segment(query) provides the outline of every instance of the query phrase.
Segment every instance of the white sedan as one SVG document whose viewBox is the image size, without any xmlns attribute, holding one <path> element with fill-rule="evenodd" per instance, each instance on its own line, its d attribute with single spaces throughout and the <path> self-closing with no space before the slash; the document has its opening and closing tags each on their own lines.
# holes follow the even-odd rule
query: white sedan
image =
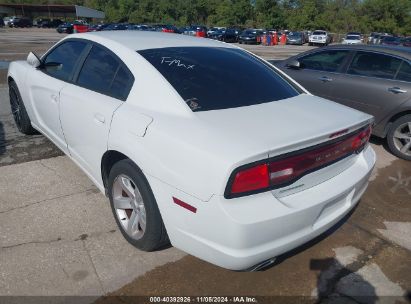
<svg viewBox="0 0 411 304">
<path fill-rule="evenodd" d="M 362 44 L 363 42 L 363 41 L 360 35 L 348 35 L 342 40 L 342 44 Z"/>
<path fill-rule="evenodd" d="M 371 171 L 375 163 L 375 154 L 368 143 L 373 117 L 312 95 L 291 79 L 266 61 L 232 45 L 200 38 L 151 32 L 116 31 L 70 35 L 59 42 L 40 58 L 31 52 L 26 60 L 10 63 L 8 78 L 11 105 L 16 124 L 22 133 L 31 134 L 37 130 L 44 134 L 71 158 L 109 198 L 114 216 L 123 235 L 132 244 L 141 250 L 152 251 L 169 243 L 197 257 L 226 268 L 235 270 L 258 269 L 271 263 L 275 257 L 306 242 L 327 230 L 353 209 L 366 189 Z"/>
</svg>

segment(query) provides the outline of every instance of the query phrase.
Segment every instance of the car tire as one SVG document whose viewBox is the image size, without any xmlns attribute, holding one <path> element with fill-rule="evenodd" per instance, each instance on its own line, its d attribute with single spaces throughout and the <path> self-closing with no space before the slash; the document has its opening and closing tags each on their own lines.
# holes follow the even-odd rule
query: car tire
<svg viewBox="0 0 411 304">
<path fill-rule="evenodd" d="M 141 170 L 129 159 L 125 159 L 115 163 L 110 172 L 108 182 L 108 192 L 112 211 L 119 229 L 127 241 L 138 249 L 145 251 L 153 251 L 164 247 L 169 244 L 169 240 L 166 229 L 159 211 L 155 198 L 147 180 Z"/>
<path fill-rule="evenodd" d="M 38 132 L 32 127 L 31 122 L 25 107 L 18 88 L 16 83 L 12 80 L 9 84 L 9 99 L 13 117 L 17 127 L 20 132 L 27 135 L 32 135 Z"/>
<path fill-rule="evenodd" d="M 406 115 L 399 118 L 393 122 L 389 129 L 387 136 L 387 143 L 389 148 L 392 153 L 400 158 L 411 161 L 411 115 Z M 404 149 L 404 151 L 401 150 Z"/>
<path fill-rule="evenodd" d="M 309 46 L 313 46 L 313 43 L 309 42 Z"/>
</svg>

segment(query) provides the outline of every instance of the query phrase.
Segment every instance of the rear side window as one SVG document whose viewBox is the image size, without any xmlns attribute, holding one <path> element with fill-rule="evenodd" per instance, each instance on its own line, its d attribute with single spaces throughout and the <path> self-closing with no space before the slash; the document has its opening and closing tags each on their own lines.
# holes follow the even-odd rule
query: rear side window
<svg viewBox="0 0 411 304">
<path fill-rule="evenodd" d="M 408 63 L 404 61 L 397 75 L 397 78 L 395 79 L 408 82 L 411 82 L 411 65 Z"/>
<path fill-rule="evenodd" d="M 402 60 L 388 55 L 373 53 L 365 52 L 361 52 L 361 51 L 356 53 L 348 70 L 347 73 L 355 75 L 388 79 L 393 79 L 400 65 Z"/>
<path fill-rule="evenodd" d="M 127 98 L 134 79 L 130 72 L 124 66 L 119 59 L 117 59 L 115 55 L 104 49 L 98 46 L 93 46 L 84 63 L 77 80 L 77 84 L 88 89 L 123 100 Z"/>
<path fill-rule="evenodd" d="M 275 101 L 292 97 L 301 93 L 284 79 L 272 68 L 253 56 L 241 50 L 228 48 L 198 47 L 181 47 L 179 48 L 169 48 L 142 50 L 138 52 L 159 71 L 176 90 L 192 111 L 206 111 L 247 106 Z"/>
<path fill-rule="evenodd" d="M 68 41 L 59 45 L 55 48 L 48 54 L 44 60 L 45 66 L 45 72 L 49 75 L 65 81 L 69 81 L 82 52 L 83 52 L 87 44 L 86 42 L 78 41 Z M 59 64 L 59 66 L 56 65 Z"/>
<path fill-rule="evenodd" d="M 348 53 L 348 51 L 344 50 L 329 50 L 331 51 L 326 51 L 314 53 L 298 59 L 302 65 L 302 68 L 307 69 L 323 71 L 332 72 L 336 72 L 342 64 Z"/>
</svg>

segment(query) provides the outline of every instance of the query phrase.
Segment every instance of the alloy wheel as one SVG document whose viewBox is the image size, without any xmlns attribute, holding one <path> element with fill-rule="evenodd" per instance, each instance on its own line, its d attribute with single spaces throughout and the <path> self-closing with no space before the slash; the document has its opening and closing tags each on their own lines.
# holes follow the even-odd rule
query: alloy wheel
<svg viewBox="0 0 411 304">
<path fill-rule="evenodd" d="M 395 146 L 397 150 L 404 154 L 408 156 L 411 156 L 411 122 L 406 122 L 397 127 L 393 134 L 393 141 Z"/>
<path fill-rule="evenodd" d="M 113 184 L 112 196 L 115 213 L 123 229 L 129 237 L 135 240 L 139 240 L 143 237 L 146 230 L 146 212 L 144 202 L 140 192 L 133 181 L 127 175 L 119 175 L 115 180 Z"/>
</svg>

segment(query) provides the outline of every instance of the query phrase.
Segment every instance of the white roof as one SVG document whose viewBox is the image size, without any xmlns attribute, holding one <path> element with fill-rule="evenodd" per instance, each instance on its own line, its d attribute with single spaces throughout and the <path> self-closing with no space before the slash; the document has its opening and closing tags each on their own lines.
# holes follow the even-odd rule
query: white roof
<svg viewBox="0 0 411 304">
<path fill-rule="evenodd" d="M 109 44 L 113 42 L 120 44 L 123 46 L 136 51 L 140 50 L 149 49 L 169 47 L 188 47 L 192 46 L 211 47 L 216 47 L 237 48 L 229 44 L 210 39 L 178 34 L 157 32 L 141 31 L 125 30 L 123 31 L 107 31 L 84 33 L 67 36 L 67 38 L 80 38 L 89 39 L 98 42 L 105 42 Z"/>
</svg>

